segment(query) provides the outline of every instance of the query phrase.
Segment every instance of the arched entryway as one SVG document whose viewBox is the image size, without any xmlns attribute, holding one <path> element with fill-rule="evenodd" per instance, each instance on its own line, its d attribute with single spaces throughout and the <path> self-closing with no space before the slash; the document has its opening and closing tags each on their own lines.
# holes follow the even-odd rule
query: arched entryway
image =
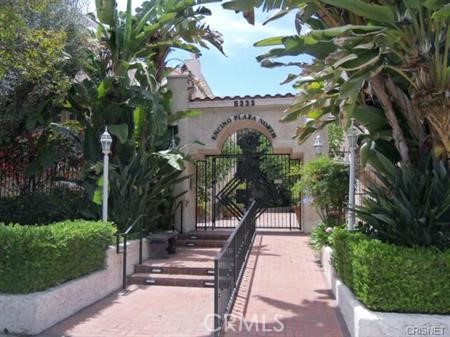
<svg viewBox="0 0 450 337">
<path fill-rule="evenodd" d="M 299 196 L 295 196 L 292 190 L 293 183 L 296 179 L 295 175 L 300 164 L 299 160 L 292 159 L 289 154 L 275 154 L 269 137 L 256 128 L 246 127 L 234 131 L 221 141 L 221 153 L 217 155 L 205 155 L 204 160 L 196 161 L 196 228 L 210 229 L 235 227 L 242 218 L 252 202 L 257 199 L 260 206 L 257 218 L 256 225 L 260 228 L 280 228 L 301 229 L 301 217 L 298 206 Z"/>
</svg>

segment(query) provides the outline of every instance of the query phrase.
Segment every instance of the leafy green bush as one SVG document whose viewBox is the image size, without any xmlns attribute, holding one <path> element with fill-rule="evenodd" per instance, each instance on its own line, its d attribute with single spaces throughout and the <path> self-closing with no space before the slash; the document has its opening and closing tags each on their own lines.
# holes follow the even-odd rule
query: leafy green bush
<svg viewBox="0 0 450 337">
<path fill-rule="evenodd" d="M 364 223 L 360 226 L 360 230 L 372 237 L 379 239 L 384 242 L 410 247 L 419 246 L 427 247 L 434 246 L 442 250 L 450 248 L 450 175 L 444 164 L 440 161 L 429 158 L 423 158 L 417 166 L 412 165 L 400 167 L 394 165 L 384 156 L 377 154 L 382 170 L 376 173 L 381 183 L 372 185 L 368 189 L 368 194 L 363 206 L 357 209 L 357 214 Z"/>
<path fill-rule="evenodd" d="M 94 222 L 80 220 L 76 221 L 55 223 L 47 226 L 38 226 L 0 225 L 0 292 L 7 293 L 28 293 L 43 290 L 89 273 L 104 267 L 106 249 L 111 241 L 115 228 L 110 223 Z"/>
<path fill-rule="evenodd" d="M 147 230 L 151 231 L 164 226 L 164 220 L 170 218 L 166 211 L 171 210 L 174 198 L 172 193 L 175 185 L 187 177 L 180 177 L 183 170 L 183 157 L 179 154 L 163 151 L 155 153 L 150 153 L 142 151 L 138 151 L 136 155 L 129 163 L 125 164 L 120 163 L 111 169 L 110 188 L 110 217 L 117 225 L 120 230 L 125 230 L 135 219 L 139 215 L 145 215 L 144 223 Z M 169 224 L 166 221 L 166 230 Z"/>
<path fill-rule="evenodd" d="M 51 223 L 71 219 L 89 218 L 87 210 L 94 206 L 81 191 L 66 189 L 55 189 L 50 193 L 39 192 L 1 199 L 0 206 L 0 223 L 10 224 L 11 223 L 23 225 L 38 225 Z"/>
<path fill-rule="evenodd" d="M 441 314 L 450 314 L 450 283 L 448 278 L 450 274 L 450 250 L 443 252 L 436 249 L 419 247 L 413 248 L 403 247 L 384 243 L 378 240 L 371 239 L 360 233 L 349 232 L 344 230 L 336 230 L 332 236 L 333 244 L 333 264 L 339 276 L 346 285 L 352 290 L 356 297 L 370 309 L 378 311 Z"/>
<path fill-rule="evenodd" d="M 339 224 L 344 223 L 345 211 L 345 204 L 347 200 L 348 190 L 348 180 L 349 178 L 348 167 L 345 163 L 323 156 L 306 163 L 301 170 L 301 179 L 294 184 L 294 195 L 300 191 L 304 194 L 310 195 L 313 199 L 312 204 L 318 212 L 322 220 Z"/>
<path fill-rule="evenodd" d="M 321 222 L 318 226 L 314 228 L 310 235 L 310 244 L 315 250 L 319 250 L 326 246 L 331 246 L 330 236 L 336 228 L 341 228 L 345 225 L 340 225 L 338 226 L 332 222 Z"/>
</svg>

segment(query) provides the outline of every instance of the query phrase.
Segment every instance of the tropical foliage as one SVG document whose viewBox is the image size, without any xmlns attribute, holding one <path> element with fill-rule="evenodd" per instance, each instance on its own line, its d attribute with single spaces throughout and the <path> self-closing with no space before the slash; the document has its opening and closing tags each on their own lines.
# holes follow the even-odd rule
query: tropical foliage
<svg viewBox="0 0 450 337">
<path fill-rule="evenodd" d="M 67 108 L 79 116 L 85 130 L 85 156 L 91 163 L 99 158 L 98 137 L 106 124 L 113 137 L 112 158 L 115 165 L 111 177 L 112 217 L 122 229 L 140 214 L 147 215 L 146 222 L 154 229 L 171 208 L 173 200 L 172 195 L 173 186 L 181 179 L 180 155 L 176 152 L 164 151 L 169 147 L 168 136 L 171 132 L 169 125 L 178 119 L 197 114 L 193 112 L 170 112 L 170 94 L 164 84 L 166 58 L 172 48 L 180 48 L 194 52 L 199 52 L 195 44 L 206 46 L 204 40 L 221 49 L 222 40 L 220 35 L 201 22 L 205 15 L 210 14 L 209 10 L 201 6 L 194 10 L 195 1 L 145 1 L 133 14 L 130 0 L 125 12 L 117 12 L 114 0 L 110 2 L 97 1 L 97 38 L 100 43 L 92 46 L 91 53 L 91 72 L 86 73 L 85 78 L 74 86 L 67 100 Z M 97 189 L 96 201 L 101 202 Z"/>
<path fill-rule="evenodd" d="M 62 111 L 60 104 L 71 84 L 71 80 L 81 67 L 83 60 L 85 39 L 84 34 L 84 20 L 79 0 L 56 0 L 52 1 L 10 1 L 2 2 L 0 14 L 0 122 L 2 126 L 0 133 L 0 146 L 13 142 L 17 136 L 22 136 L 38 128 L 46 128 L 51 121 Z"/>
<path fill-rule="evenodd" d="M 327 157 L 323 156 L 322 157 L 309 161 L 301 168 L 300 179 L 294 186 L 295 190 L 301 191 L 305 195 L 309 195 L 312 199 L 312 204 L 318 212 L 322 220 L 327 223 L 342 224 L 345 219 L 345 205 L 347 200 L 348 190 L 348 166 L 341 161 L 333 160 Z"/>
<path fill-rule="evenodd" d="M 360 230 L 370 236 L 386 242 L 409 247 L 423 246 L 424 247 L 433 246 L 443 250 L 450 248 L 450 177 L 447 169 L 440 160 L 431 161 L 430 157 L 422 159 L 418 167 L 405 166 L 400 168 L 395 166 L 386 158 L 378 154 L 380 163 L 384 165 L 384 171 L 375 173 L 382 183 L 368 186 L 369 196 L 365 201 L 363 206 L 357 209 L 357 215 L 363 221 Z"/>
<path fill-rule="evenodd" d="M 183 170 L 183 157 L 179 154 L 170 154 L 168 151 L 156 153 L 149 153 L 140 149 L 136 155 L 130 162 L 126 164 L 119 162 L 112 172 L 111 177 L 111 182 L 110 215 L 117 225 L 120 230 L 125 230 L 135 219 L 139 215 L 144 215 L 145 228 L 150 231 L 154 231 L 159 228 L 167 229 L 168 225 L 163 216 L 167 215 L 165 210 L 171 210 L 171 200 L 173 196 L 173 188 L 175 184 L 182 181 L 186 177 L 180 177 Z"/>
<path fill-rule="evenodd" d="M 0 11 L 2 22 L 12 24 L 1 31 L 1 53 L 0 76 L 2 95 L 0 102 L 2 120 L 8 124 L 8 128 L 1 130 L 0 144 L 10 144 L 17 140 L 17 135 L 25 130 L 25 135 L 38 133 L 45 136 L 32 146 L 33 157 L 26 170 L 31 179 L 60 159 L 51 145 L 51 135 L 57 133 L 70 142 L 68 151 L 63 151 L 64 156 L 81 147 L 83 168 L 77 179 L 70 182 L 82 187 L 95 203 L 101 203 L 102 170 L 99 138 L 106 125 L 113 136 L 111 168 L 111 191 L 112 217 L 122 228 L 134 217 L 145 213 L 148 222 L 160 223 L 161 216 L 171 209 L 173 187 L 180 179 L 182 157 L 175 148 L 167 152 L 175 135 L 172 126 L 178 119 L 196 115 L 195 111 L 170 112 L 170 93 L 165 86 L 167 73 L 166 60 L 171 50 L 177 47 L 200 55 L 200 47 L 214 46 L 221 51 L 222 36 L 203 22 L 204 17 L 211 14 L 201 0 L 165 1 L 147 0 L 134 10 L 129 0 L 125 12 L 118 12 L 116 1 L 96 1 L 96 15 L 80 18 L 68 9 L 79 9 L 77 0 L 57 0 L 52 1 L 30 1 L 27 7 L 24 1 L 7 1 Z M 70 125 L 50 125 L 51 121 L 62 112 L 72 117 Z M 15 38 L 16 31 L 23 40 L 18 44 Z M 88 216 L 99 216 L 97 210 Z M 4 41 L 12 43 L 4 49 Z M 63 6 L 68 14 L 63 16 Z"/>
<path fill-rule="evenodd" d="M 249 1 L 237 0 L 225 3 L 224 7 L 244 12 L 247 21 L 254 21 L 254 6 L 261 7 L 265 10 L 280 9 L 270 20 L 281 16 L 292 10 L 296 10 L 296 35 L 270 38 L 256 43 L 257 46 L 278 46 L 258 58 L 264 66 L 272 67 L 286 65 L 281 62 L 273 62 L 273 58 L 308 54 L 314 57 L 314 62 L 307 66 L 293 62 L 286 64 L 303 66 L 302 74 L 289 76 L 288 81 L 294 81 L 300 93 L 295 102 L 288 110 L 284 120 L 293 121 L 302 116 L 307 117 L 307 123 L 299 127 L 297 135 L 301 141 L 336 118 L 345 124 L 351 117 L 355 117 L 368 131 L 362 149 L 365 159 L 371 158 L 367 154 L 377 150 L 394 160 L 398 157 L 406 164 L 414 161 L 432 148 L 436 154 L 446 158 L 450 150 L 448 134 L 450 119 L 448 104 L 449 81 L 448 54 L 450 35 L 448 27 L 449 5 L 440 0 L 432 1 L 398 0 L 390 2 L 380 1 L 315 0 L 307 1 Z"/>
<path fill-rule="evenodd" d="M 96 37 L 100 43 L 93 43 L 89 51 L 89 65 L 81 79 L 74 85 L 66 102 L 66 108 L 76 114 L 85 129 L 85 153 L 88 160 L 96 160 L 99 155 L 98 138 L 106 124 L 114 137 L 113 157 L 120 157 L 122 161 L 138 145 L 144 143 L 151 147 L 167 132 L 170 111 L 169 106 L 170 95 L 161 83 L 165 68 L 165 59 L 172 48 L 181 48 L 192 51 L 198 51 L 195 42 L 207 40 L 220 48 L 221 42 L 220 35 L 201 23 L 204 15 L 211 13 L 203 7 L 193 10 L 194 1 L 147 1 L 137 8 L 135 16 L 128 0 L 126 12 L 117 12 L 115 1 L 97 1 L 97 18 L 93 18 L 98 26 Z"/>
</svg>

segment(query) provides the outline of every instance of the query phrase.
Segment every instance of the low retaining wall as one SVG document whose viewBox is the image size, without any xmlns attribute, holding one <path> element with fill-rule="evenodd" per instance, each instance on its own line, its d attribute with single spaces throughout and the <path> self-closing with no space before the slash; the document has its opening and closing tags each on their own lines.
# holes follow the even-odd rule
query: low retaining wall
<svg viewBox="0 0 450 337">
<path fill-rule="evenodd" d="M 69 281 L 44 291 L 22 295 L 0 294 L 0 333 L 6 330 L 11 333 L 32 335 L 37 334 L 86 307 L 110 294 L 122 286 L 123 255 L 116 253 L 115 247 L 110 246 L 106 253 L 106 268 L 77 279 Z M 139 241 L 128 241 L 127 260 L 127 274 L 131 274 L 135 265 L 139 259 Z M 149 257 L 149 243 L 144 240 L 143 249 L 143 257 Z"/>
<path fill-rule="evenodd" d="M 352 292 L 337 277 L 334 269 L 331 264 L 332 248 L 326 247 L 321 250 L 321 263 L 324 269 L 325 277 L 336 298 L 339 309 L 346 323 L 348 329 L 352 337 L 450 337 L 450 315 L 437 315 L 393 313 L 377 312 L 369 310 L 360 302 L 356 299 Z"/>
</svg>

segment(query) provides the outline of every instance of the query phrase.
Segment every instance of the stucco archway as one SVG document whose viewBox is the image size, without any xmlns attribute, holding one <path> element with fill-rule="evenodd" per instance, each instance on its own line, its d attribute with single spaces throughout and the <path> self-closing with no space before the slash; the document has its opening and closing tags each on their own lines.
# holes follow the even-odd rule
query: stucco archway
<svg viewBox="0 0 450 337">
<path fill-rule="evenodd" d="M 266 138 L 271 144 L 273 149 L 273 143 L 271 137 L 271 135 L 267 129 L 259 123 L 255 121 L 251 120 L 245 120 L 243 121 L 239 121 L 231 124 L 227 126 L 222 130 L 217 138 L 216 142 L 217 154 L 221 153 L 226 140 L 235 133 L 239 132 L 240 130 L 249 129 L 257 131 L 266 137 Z"/>
<path fill-rule="evenodd" d="M 183 74 L 169 78 L 169 86 L 174 94 L 172 105 L 172 111 L 190 110 L 199 110 L 201 115 L 181 120 L 177 123 L 178 135 L 183 150 L 192 160 L 205 160 L 208 156 L 221 154 L 223 144 L 228 137 L 238 130 L 248 128 L 256 130 L 269 139 L 272 145 L 272 153 L 289 155 L 293 159 L 298 159 L 305 162 L 315 157 L 312 137 L 301 144 L 292 137 L 304 122 L 286 123 L 280 122 L 286 110 L 294 101 L 294 95 L 265 95 L 225 97 L 192 97 L 189 90 L 190 86 L 189 77 Z M 175 193 L 187 192 L 182 196 L 185 202 L 184 214 L 185 230 L 195 229 L 196 169 L 193 162 L 187 162 L 185 174 L 191 176 L 191 179 L 177 186 Z M 313 228 L 319 219 L 317 214 L 309 204 L 304 206 L 303 228 L 307 233 Z M 326 151 L 327 137 L 326 132 L 320 131 Z"/>
</svg>

